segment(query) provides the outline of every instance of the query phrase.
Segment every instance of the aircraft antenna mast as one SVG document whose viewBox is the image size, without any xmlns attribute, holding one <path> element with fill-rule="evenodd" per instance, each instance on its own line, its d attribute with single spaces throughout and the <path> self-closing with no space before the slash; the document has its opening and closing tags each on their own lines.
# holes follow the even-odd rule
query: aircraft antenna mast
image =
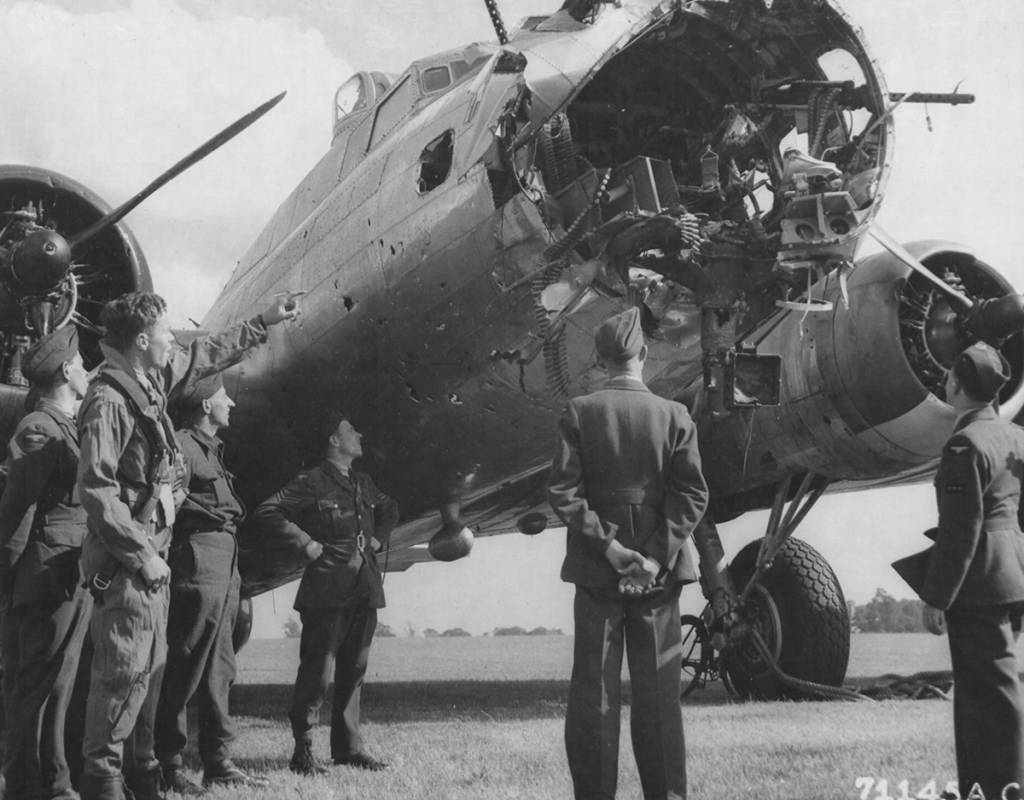
<svg viewBox="0 0 1024 800">
<path fill-rule="evenodd" d="M 508 34 L 501 17 L 497 4 L 497 0 L 484 0 L 499 42 L 503 45 L 507 44 L 509 40 Z"/>
</svg>

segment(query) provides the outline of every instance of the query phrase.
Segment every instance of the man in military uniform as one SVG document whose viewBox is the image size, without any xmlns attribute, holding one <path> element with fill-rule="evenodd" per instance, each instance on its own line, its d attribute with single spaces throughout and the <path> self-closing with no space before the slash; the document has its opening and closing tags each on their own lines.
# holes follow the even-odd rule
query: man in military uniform
<svg viewBox="0 0 1024 800">
<path fill-rule="evenodd" d="M 238 573 L 236 531 L 245 510 L 222 459 L 223 444 L 217 433 L 229 425 L 230 411 L 234 404 L 224 388 L 219 372 L 185 387 L 176 403 L 176 413 L 185 422 L 176 435 L 189 477 L 187 496 L 177 513 L 168 560 L 171 571 L 169 611 L 167 627 L 168 649 L 167 665 L 156 716 L 155 747 L 166 787 L 183 795 L 200 795 L 205 790 L 184 775 L 182 754 L 187 743 L 187 703 L 196 695 L 199 714 L 199 752 L 204 766 L 203 785 L 269 786 L 267 780 L 247 774 L 229 759 L 229 747 L 233 734 L 228 702 L 236 671 L 232 634 L 239 607 L 240 578 Z"/>
<path fill-rule="evenodd" d="M 924 553 L 899 560 L 893 565 L 925 602 L 925 627 L 939 635 L 947 626 L 954 678 L 954 727 L 960 797 L 978 796 L 977 785 L 986 798 L 1019 798 L 1024 784 L 1024 713 L 1014 649 L 1024 614 L 1024 535 L 1021 531 L 1020 509 L 1024 466 L 1024 430 L 1000 418 L 994 404 L 1011 371 L 1000 352 L 981 342 L 966 349 L 956 360 L 946 379 L 946 400 L 958 414 L 954 432 L 944 448 L 935 480 L 939 516 L 937 528 L 929 532 L 936 543 Z"/>
<path fill-rule="evenodd" d="M 75 488 L 79 449 L 74 413 L 89 384 L 78 348 L 78 334 L 73 324 L 41 338 L 25 353 L 22 368 L 31 385 L 34 408 L 19 423 L 10 442 L 9 473 L 0 506 L 0 601 L 7 609 L 3 621 L 4 693 L 8 716 L 7 741 L 4 768 L 9 796 L 23 799 L 75 797 L 69 760 L 80 763 L 81 731 L 73 722 L 80 722 L 86 687 L 76 680 L 92 607 L 92 596 L 80 584 L 78 562 L 87 522 Z M 69 713 L 73 701 L 79 713 Z"/>
<path fill-rule="evenodd" d="M 166 658 L 166 629 L 169 568 L 166 559 L 175 512 L 174 483 L 178 450 L 166 411 L 165 392 L 226 369 L 241 360 L 249 350 L 266 340 L 267 327 L 297 314 L 291 295 L 281 295 L 263 315 L 217 334 L 199 338 L 188 348 L 176 347 L 162 297 L 138 291 L 109 302 L 100 316 L 107 332 L 103 346 L 106 361 L 86 395 L 80 415 L 81 449 L 78 474 L 81 502 L 88 515 L 88 529 L 83 546 L 82 571 L 96 598 L 90 632 L 95 650 L 87 705 L 82 792 L 84 800 L 122 800 L 122 760 L 127 782 L 137 800 L 160 797 L 160 772 L 153 745 L 155 711 Z"/>
<path fill-rule="evenodd" d="M 334 686 L 330 742 L 333 763 L 372 770 L 382 769 L 387 765 L 365 753 L 359 729 L 360 694 L 377 621 L 377 610 L 385 606 L 382 576 L 376 553 L 382 548 L 398 519 L 397 503 L 378 490 L 368 475 L 352 468 L 353 461 L 362 454 L 361 436 L 348 419 L 329 414 L 326 427 L 329 434 L 325 457 L 320 466 L 301 474 L 257 507 L 253 516 L 273 534 L 292 544 L 308 561 L 294 604 L 301 617 L 300 660 L 290 717 L 296 747 L 289 767 L 298 774 L 315 775 L 326 772 L 311 752 L 311 733 L 333 672 Z"/>
<path fill-rule="evenodd" d="M 604 389 L 569 401 L 559 423 L 560 438 L 548 481 L 548 501 L 567 527 L 567 552 L 561 571 L 562 579 L 576 585 L 574 608 L 575 644 L 565 730 L 567 754 L 577 800 L 614 799 L 617 783 L 623 641 L 628 655 L 632 692 L 631 733 L 644 796 L 648 800 L 686 798 L 684 736 L 680 704 L 681 634 L 677 604 L 682 584 L 697 577 L 685 540 L 702 517 L 709 497 L 697 445 L 696 428 L 684 406 L 653 395 L 641 381 L 647 351 L 636 307 L 605 320 L 595 333 L 596 352 L 610 375 Z"/>
</svg>

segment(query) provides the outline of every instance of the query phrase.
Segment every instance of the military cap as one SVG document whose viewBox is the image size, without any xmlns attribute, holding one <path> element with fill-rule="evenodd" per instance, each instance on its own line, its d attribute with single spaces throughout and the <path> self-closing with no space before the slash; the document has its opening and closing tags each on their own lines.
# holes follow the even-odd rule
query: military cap
<svg viewBox="0 0 1024 800">
<path fill-rule="evenodd" d="M 223 386 L 223 381 L 220 373 L 214 373 L 201 378 L 188 381 L 181 391 L 174 399 L 174 403 L 182 410 L 198 409 L 204 400 L 211 399 Z"/>
<path fill-rule="evenodd" d="M 1010 376 L 1010 368 L 1008 363 L 999 351 L 983 342 L 977 342 L 962 352 L 953 364 L 953 372 L 960 384 L 968 394 L 980 400 L 993 400 Z"/>
<path fill-rule="evenodd" d="M 79 351 L 77 327 L 71 324 L 43 336 L 24 353 L 22 360 L 22 372 L 29 381 L 33 383 L 47 380 L 56 374 L 63 363 L 72 361 Z"/>
<path fill-rule="evenodd" d="M 634 307 L 606 319 L 595 331 L 595 343 L 598 354 L 604 359 L 614 362 L 624 362 L 639 354 L 644 344 L 644 338 L 640 322 L 639 308 Z"/>
</svg>

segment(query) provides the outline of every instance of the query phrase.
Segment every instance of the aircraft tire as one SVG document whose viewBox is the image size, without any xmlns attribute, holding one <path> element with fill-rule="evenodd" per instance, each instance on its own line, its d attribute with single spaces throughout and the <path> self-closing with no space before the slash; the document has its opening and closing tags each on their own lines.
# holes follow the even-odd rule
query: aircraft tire
<svg viewBox="0 0 1024 800">
<path fill-rule="evenodd" d="M 252 631 L 253 621 L 253 603 L 250 597 L 240 599 L 239 607 L 232 633 L 232 642 L 234 650 L 236 654 L 242 649 L 249 640 Z"/>
<path fill-rule="evenodd" d="M 694 615 L 684 614 L 680 619 L 683 655 L 681 666 L 681 688 L 680 699 L 687 697 L 694 689 L 705 685 L 711 665 L 712 648 L 709 635 L 702 619 Z"/>
<path fill-rule="evenodd" d="M 783 672 L 797 679 L 830 686 L 841 686 L 849 660 L 850 637 L 849 613 L 841 587 L 830 565 L 813 547 L 800 539 L 789 539 L 781 548 L 760 584 L 750 595 L 744 617 L 758 630 Z M 801 698 L 811 696 L 784 684 L 765 662 L 750 640 L 728 645 L 722 656 L 723 668 L 740 697 L 755 699 Z M 755 541 L 744 547 L 730 565 L 730 572 L 738 592 L 742 590 L 755 568 L 759 542 Z"/>
</svg>

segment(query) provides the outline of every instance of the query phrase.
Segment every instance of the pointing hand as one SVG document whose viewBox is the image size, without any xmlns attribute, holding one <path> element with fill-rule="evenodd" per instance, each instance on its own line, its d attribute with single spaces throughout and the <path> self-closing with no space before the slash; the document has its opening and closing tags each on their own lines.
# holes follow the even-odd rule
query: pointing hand
<svg viewBox="0 0 1024 800">
<path fill-rule="evenodd" d="M 265 325 L 269 326 L 277 324 L 283 321 L 294 320 L 299 316 L 300 312 L 298 297 L 306 293 L 303 289 L 298 291 L 289 291 L 278 293 L 269 307 L 260 315 Z"/>
</svg>

